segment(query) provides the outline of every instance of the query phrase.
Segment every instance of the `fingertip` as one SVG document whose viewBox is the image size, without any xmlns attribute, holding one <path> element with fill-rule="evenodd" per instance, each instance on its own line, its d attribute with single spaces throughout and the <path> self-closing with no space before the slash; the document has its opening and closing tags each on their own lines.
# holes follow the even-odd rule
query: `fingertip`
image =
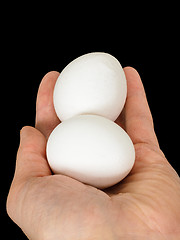
<svg viewBox="0 0 180 240">
<path fill-rule="evenodd" d="M 124 67 L 125 72 L 126 71 L 130 71 L 133 72 L 137 74 L 139 74 L 137 70 L 133 67 L 129 66 L 128 66 Z"/>
<path fill-rule="evenodd" d="M 21 129 L 20 134 L 20 144 L 17 155 L 16 162 L 16 177 L 23 178 L 28 178 L 34 176 L 43 176 L 51 174 L 46 158 L 46 139 L 44 135 L 37 129 L 33 127 L 29 126 L 25 126 Z"/>
<path fill-rule="evenodd" d="M 140 75 L 136 69 L 132 67 L 128 67 L 130 66 L 126 67 L 125 66 L 124 71 L 126 76 L 128 89 L 128 94 L 130 97 L 131 93 L 135 94 L 133 93 L 140 93 L 145 94 L 144 86 L 143 85 Z"/>
<path fill-rule="evenodd" d="M 30 150 L 30 151 L 34 152 L 38 151 L 42 154 L 44 154 L 44 149 L 46 142 L 46 140 L 44 136 L 40 131 L 33 127 L 29 126 L 24 126 L 20 131 L 20 145 L 18 153 L 19 152 L 26 152 Z"/>
<path fill-rule="evenodd" d="M 131 79 L 136 79 L 141 80 L 140 74 L 139 73 L 135 68 L 128 66 L 124 68 L 125 75 L 129 78 L 127 79 L 133 80 Z"/>
<path fill-rule="evenodd" d="M 28 131 L 32 131 L 32 129 L 35 129 L 31 126 L 23 126 L 20 131 L 21 136 L 22 135 L 26 133 Z"/>
<path fill-rule="evenodd" d="M 57 71 L 53 71 L 55 70 L 51 71 L 50 71 L 44 75 L 43 79 L 46 78 L 48 78 L 52 76 L 55 77 L 59 75 L 60 73 Z"/>
<path fill-rule="evenodd" d="M 21 130 L 20 131 L 20 137 L 21 139 L 25 137 L 28 137 L 34 135 L 41 135 L 41 134 L 38 130 L 31 126 L 23 126 Z"/>
<path fill-rule="evenodd" d="M 40 85 L 39 84 L 38 94 L 40 91 L 40 95 L 43 95 L 44 93 L 47 94 L 47 90 L 50 90 L 45 86 L 48 86 L 48 88 L 54 87 L 56 81 L 60 73 L 56 71 L 51 71 L 47 73 L 46 73 L 42 79 Z M 37 100 L 38 102 L 38 99 Z"/>
<path fill-rule="evenodd" d="M 29 126 L 23 126 L 20 131 L 20 140 L 22 143 L 22 139 L 26 136 L 27 136 L 27 135 L 30 129 L 31 132 L 31 127 Z"/>
</svg>

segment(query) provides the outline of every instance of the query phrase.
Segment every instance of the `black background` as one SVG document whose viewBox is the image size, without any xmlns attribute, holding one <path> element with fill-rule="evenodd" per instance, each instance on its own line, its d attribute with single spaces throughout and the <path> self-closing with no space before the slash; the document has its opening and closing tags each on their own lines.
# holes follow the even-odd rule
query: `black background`
<svg viewBox="0 0 180 240">
<path fill-rule="evenodd" d="M 27 239 L 19 228 L 10 220 L 6 213 L 6 199 L 13 176 L 17 149 L 19 144 L 19 131 L 25 125 L 29 125 L 34 126 L 35 116 L 35 106 L 38 87 L 43 76 L 49 71 L 54 70 L 61 72 L 66 65 L 75 58 L 88 52 L 99 51 L 107 52 L 113 55 L 119 60 L 123 67 L 127 66 L 131 66 L 137 69 L 141 76 L 147 95 L 148 100 L 153 117 L 155 128 L 161 148 L 176 171 L 180 174 L 178 151 L 179 113 L 179 75 L 177 54 L 178 48 L 178 34 L 173 18 L 169 24 L 166 15 L 162 15 L 154 20 L 154 14 L 150 15 L 150 19 L 144 21 L 144 15 L 138 19 L 136 13 L 128 23 L 127 20 L 123 21 L 119 18 L 120 13 L 116 13 L 109 22 L 110 16 L 105 14 L 94 22 L 90 21 L 93 19 L 93 13 L 90 15 L 89 22 L 84 21 L 85 13 L 79 21 L 76 21 L 76 14 L 68 21 L 68 13 L 61 18 L 51 19 L 51 15 L 46 12 L 41 15 L 38 22 L 34 21 L 34 12 L 29 13 L 28 18 L 25 18 L 26 12 L 21 15 L 15 15 L 6 26 L 3 33 L 1 49 L 3 53 L 1 56 L 2 64 L 1 83 L 2 137 L 3 137 L 1 176 L 1 211 L 2 221 L 8 231 L 5 232 L 8 240 L 13 233 L 13 239 Z M 131 15 L 127 7 L 126 12 L 127 16 Z"/>
</svg>

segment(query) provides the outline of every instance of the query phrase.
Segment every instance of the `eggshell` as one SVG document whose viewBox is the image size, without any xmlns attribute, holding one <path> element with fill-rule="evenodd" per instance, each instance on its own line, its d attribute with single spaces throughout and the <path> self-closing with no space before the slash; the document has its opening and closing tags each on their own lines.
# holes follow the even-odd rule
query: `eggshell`
<svg viewBox="0 0 180 240">
<path fill-rule="evenodd" d="M 52 171 L 57 174 L 61 174 L 69 176 L 87 184 L 100 188 L 106 188 L 115 184 L 122 180 L 130 171 L 132 169 L 135 159 L 135 153 L 133 144 L 130 138 L 122 128 L 112 121 L 101 116 L 89 115 L 79 115 L 60 123 L 53 131 L 50 136 L 47 143 L 47 158 Z"/>
<path fill-rule="evenodd" d="M 54 90 L 54 106 L 58 117 L 63 121 L 74 116 L 82 114 L 94 114 L 98 115 L 103 116 L 111 120 L 116 120 L 123 108 L 126 99 L 127 91 L 127 85 L 125 75 L 123 70 L 119 62 L 116 58 L 109 54 L 100 52 L 96 52 L 94 53 L 90 53 L 79 57 L 67 65 L 61 73 L 56 83 Z"/>
</svg>

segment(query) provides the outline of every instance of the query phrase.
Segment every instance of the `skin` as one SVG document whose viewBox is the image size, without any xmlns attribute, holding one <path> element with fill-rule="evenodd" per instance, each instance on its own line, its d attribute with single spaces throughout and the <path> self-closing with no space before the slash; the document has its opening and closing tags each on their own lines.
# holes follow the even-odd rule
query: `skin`
<svg viewBox="0 0 180 240">
<path fill-rule="evenodd" d="M 45 150 L 46 146 L 46 141 L 50 133 L 59 122 L 54 110 L 52 97 L 54 85 L 59 74 L 58 72 L 49 72 L 43 79 L 40 85 L 37 98 L 36 117 L 36 121 L 35 128 L 27 126 L 21 130 L 20 139 L 20 144 L 17 156 L 15 173 L 7 200 L 7 212 L 14 222 L 22 229 L 29 239 L 36 240 L 50 240 L 54 239 L 67 240 L 117 240 L 121 239 L 134 240 L 144 239 L 149 240 L 176 240 L 180 239 L 180 179 L 176 172 L 169 163 L 160 149 L 157 138 L 154 131 L 153 122 L 143 86 L 139 75 L 136 70 L 127 66 L 124 70 L 126 75 L 128 88 L 128 94 L 126 104 L 122 113 L 116 122 L 125 129 L 133 141 L 136 153 L 136 159 L 134 167 L 127 177 L 119 183 L 112 187 L 102 190 L 84 184 L 69 177 L 62 175 L 52 175 L 51 171 L 47 162 Z"/>
</svg>

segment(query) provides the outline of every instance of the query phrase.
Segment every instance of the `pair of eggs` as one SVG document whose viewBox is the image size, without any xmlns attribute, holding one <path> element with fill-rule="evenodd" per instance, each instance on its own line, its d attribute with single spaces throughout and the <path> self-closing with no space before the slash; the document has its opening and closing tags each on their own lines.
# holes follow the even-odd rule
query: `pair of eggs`
<svg viewBox="0 0 180 240">
<path fill-rule="evenodd" d="M 53 98 L 55 111 L 57 115 L 62 122 L 54 129 L 49 137 L 47 144 L 47 158 L 52 171 L 56 174 L 63 174 L 69 176 L 87 184 L 103 189 L 111 186 L 119 182 L 129 173 L 133 166 L 135 159 L 135 153 L 133 144 L 130 138 L 124 130 L 114 122 L 120 114 L 124 106 L 127 94 L 127 84 L 124 72 L 118 60 L 109 54 L 97 52 L 86 54 L 76 59 L 67 65 L 62 72 L 57 80 L 54 90 L 54 94 Z"/>
</svg>

